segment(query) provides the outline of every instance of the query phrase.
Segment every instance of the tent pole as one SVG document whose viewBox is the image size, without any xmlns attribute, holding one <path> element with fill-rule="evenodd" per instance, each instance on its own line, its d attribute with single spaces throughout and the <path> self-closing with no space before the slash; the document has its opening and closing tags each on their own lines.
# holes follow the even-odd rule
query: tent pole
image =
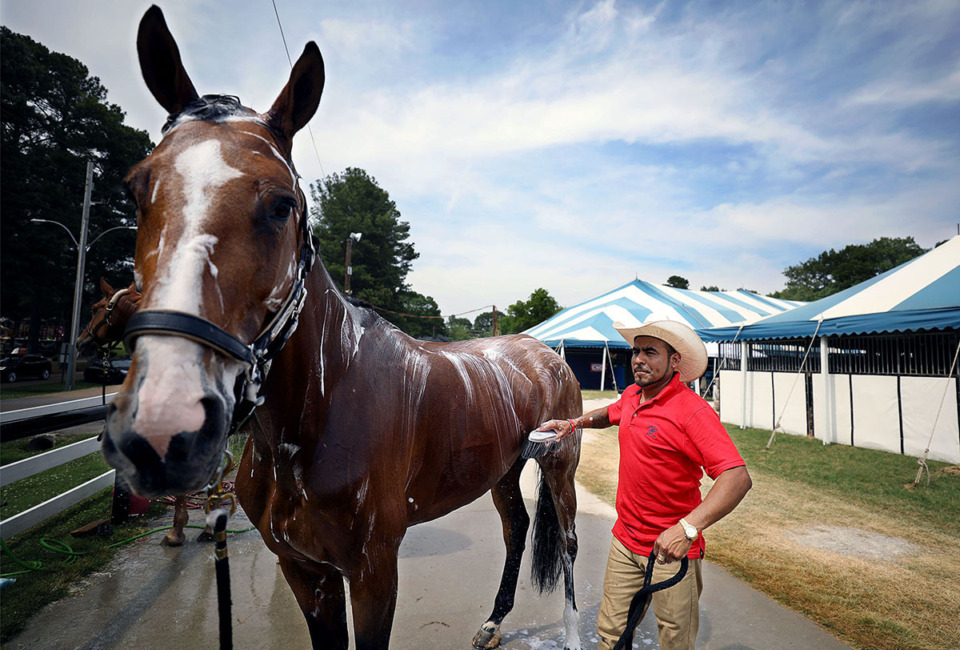
<svg viewBox="0 0 960 650">
<path fill-rule="evenodd" d="M 749 344 L 745 341 L 741 341 L 740 345 L 741 351 L 741 373 L 742 385 L 741 408 L 741 429 L 746 429 L 747 407 L 747 390 L 748 386 L 747 377 L 748 366 Z"/>
<path fill-rule="evenodd" d="M 826 336 L 820 336 L 820 352 L 821 374 L 823 382 L 822 395 L 823 402 L 822 415 L 823 428 L 822 435 L 822 441 L 824 446 L 834 439 L 834 423 L 836 418 L 832 380 L 829 371 L 829 364 L 828 341 Z"/>
<path fill-rule="evenodd" d="M 600 388 L 602 392 L 605 388 L 605 379 L 606 371 L 607 353 L 606 342 L 605 347 L 602 353 L 601 383 Z"/>
</svg>

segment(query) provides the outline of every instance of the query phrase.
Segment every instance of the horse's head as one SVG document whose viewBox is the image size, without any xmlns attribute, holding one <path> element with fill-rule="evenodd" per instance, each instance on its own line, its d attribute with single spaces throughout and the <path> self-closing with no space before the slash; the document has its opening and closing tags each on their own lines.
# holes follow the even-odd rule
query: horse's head
<svg viewBox="0 0 960 650">
<path fill-rule="evenodd" d="M 141 296 L 133 283 L 125 289 L 116 290 L 102 277 L 100 283 L 102 298 L 91 307 L 91 320 L 77 339 L 76 344 L 78 353 L 83 356 L 90 356 L 102 347 L 121 341 L 129 318 L 138 308 Z"/>
<path fill-rule="evenodd" d="M 162 140 L 151 155 L 132 169 L 126 181 L 138 208 L 138 232 L 135 257 L 135 279 L 143 295 L 139 311 L 131 320 L 126 336 L 135 346 L 132 367 L 109 412 L 103 447 L 105 456 L 139 495 L 184 493 L 204 486 L 218 466 L 243 379 L 251 369 L 258 337 L 290 303 L 304 258 L 313 259 L 304 201 L 290 157 L 293 135 L 307 123 L 317 109 L 324 81 L 323 62 L 317 45 L 309 42 L 274 105 L 263 115 L 241 105 L 235 97 L 199 96 L 181 62 L 178 49 L 159 9 L 151 7 L 141 21 L 137 43 L 142 74 L 152 94 L 169 114 Z"/>
</svg>

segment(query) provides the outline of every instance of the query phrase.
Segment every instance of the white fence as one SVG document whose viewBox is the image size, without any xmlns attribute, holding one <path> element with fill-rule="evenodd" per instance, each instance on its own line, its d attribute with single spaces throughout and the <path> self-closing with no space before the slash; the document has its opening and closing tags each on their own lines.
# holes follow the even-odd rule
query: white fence
<svg viewBox="0 0 960 650">
<path fill-rule="evenodd" d="M 72 489 L 0 522 L 0 538 L 7 539 L 36 525 L 106 488 L 113 486 L 115 479 L 115 470 L 111 470 Z M 53 468 L 80 457 L 99 452 L 100 443 L 95 436 L 84 440 L 0 467 L 0 487 Z M 2 413 L 2 423 L 13 422 L 86 408 L 102 403 L 100 397 L 96 397 Z"/>
</svg>

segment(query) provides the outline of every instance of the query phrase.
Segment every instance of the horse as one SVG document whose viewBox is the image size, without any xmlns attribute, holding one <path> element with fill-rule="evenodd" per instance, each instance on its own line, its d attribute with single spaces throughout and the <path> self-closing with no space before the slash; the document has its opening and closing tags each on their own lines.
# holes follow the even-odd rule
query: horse
<svg viewBox="0 0 960 650">
<path fill-rule="evenodd" d="M 131 370 L 109 408 L 102 453 L 139 495 L 183 493 L 204 485 L 221 464 L 223 446 L 231 430 L 241 425 L 250 434 L 236 475 L 237 500 L 274 554 L 302 610 L 314 648 L 348 648 L 344 579 L 349 581 L 355 648 L 388 648 L 397 599 L 399 546 L 408 527 L 440 517 L 492 491 L 507 553 L 492 611 L 473 639 L 474 648 L 497 647 L 502 620 L 512 608 L 530 519 L 519 486 L 526 434 L 550 417 L 575 417 L 581 413 L 581 393 L 572 371 L 556 353 L 529 336 L 515 335 L 442 344 L 416 341 L 371 311 L 347 301 L 324 267 L 307 222 L 306 202 L 291 157 L 292 139 L 317 111 L 325 79 L 323 60 L 316 43 L 308 42 L 271 109 L 259 114 L 231 96 L 199 96 L 182 63 L 178 47 L 158 8 L 152 6 L 141 20 L 137 41 L 141 72 L 151 93 L 169 115 L 159 145 L 125 177 L 139 213 L 134 278 L 144 297 L 126 332 L 134 350 Z M 568 436 L 537 460 L 541 475 L 532 535 L 534 584 L 543 591 L 555 588 L 563 575 L 565 644 L 570 650 L 580 649 L 573 571 L 577 551 L 575 473 L 580 454 L 579 436 Z"/>
<path fill-rule="evenodd" d="M 134 283 L 123 289 L 114 289 L 105 278 L 101 278 L 99 284 L 102 296 L 91 308 L 91 319 L 75 343 L 79 354 L 90 356 L 97 350 L 104 350 L 122 341 L 128 321 L 138 309 L 142 296 Z M 189 520 L 188 505 L 188 497 L 182 494 L 174 495 L 174 513 L 172 525 L 161 540 L 161 545 L 173 547 L 181 546 L 185 540 L 184 529 Z M 198 543 L 213 541 L 212 531 L 207 527 L 197 538 Z"/>
<path fill-rule="evenodd" d="M 114 289 L 102 276 L 99 283 L 102 296 L 91 308 L 91 319 L 76 341 L 76 347 L 79 354 L 89 356 L 97 350 L 122 341 L 126 326 L 131 316 L 138 310 L 142 295 L 136 288 L 135 282 L 125 289 Z"/>
</svg>

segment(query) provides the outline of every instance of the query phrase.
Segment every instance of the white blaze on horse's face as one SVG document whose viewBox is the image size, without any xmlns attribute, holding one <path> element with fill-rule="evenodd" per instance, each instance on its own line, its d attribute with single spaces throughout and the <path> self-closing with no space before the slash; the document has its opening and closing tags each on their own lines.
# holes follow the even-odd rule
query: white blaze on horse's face
<svg viewBox="0 0 960 650">
<path fill-rule="evenodd" d="M 165 197 L 164 206 L 177 206 L 179 239 L 165 251 L 160 247 L 149 295 L 142 308 L 179 311 L 211 319 L 223 314 L 205 314 L 202 310 L 205 285 L 215 291 L 222 311 L 222 295 L 218 282 L 218 269 L 212 260 L 219 238 L 207 231 L 212 219 L 213 200 L 230 181 L 242 178 L 245 174 L 224 161 L 221 142 L 211 139 L 191 144 L 175 155 L 172 167 L 177 181 L 166 184 L 170 195 Z M 218 399 L 227 413 L 233 408 L 232 387 L 242 368 L 237 361 L 213 358 L 203 346 L 188 340 L 163 336 L 144 336 L 137 343 L 138 368 L 141 379 L 137 412 L 132 422 L 133 429 L 147 439 L 161 457 L 165 457 L 172 436 L 184 431 L 195 431 L 201 428 L 206 417 L 204 399 Z M 160 185 L 159 179 L 151 192 L 151 205 L 156 203 Z"/>
</svg>

